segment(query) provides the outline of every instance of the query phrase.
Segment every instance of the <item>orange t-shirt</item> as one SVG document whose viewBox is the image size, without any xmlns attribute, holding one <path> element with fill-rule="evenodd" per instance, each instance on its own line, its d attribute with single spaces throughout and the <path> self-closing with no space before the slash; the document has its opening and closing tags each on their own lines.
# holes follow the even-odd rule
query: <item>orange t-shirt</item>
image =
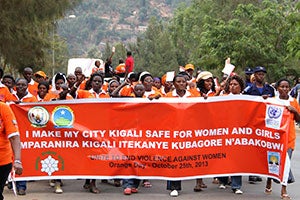
<svg viewBox="0 0 300 200">
<path fill-rule="evenodd" d="M 84 90 L 86 85 L 87 79 L 83 80 L 79 86 L 79 90 L 80 89 Z M 75 82 L 75 84 L 76 84 L 76 83 Z"/>
<path fill-rule="evenodd" d="M 32 95 L 36 96 L 38 91 L 38 83 L 36 82 L 32 79 L 31 80 L 28 84 L 28 90 Z"/>
<path fill-rule="evenodd" d="M 133 92 L 134 85 L 127 85 L 121 89 L 119 93 L 121 95 L 119 96 L 126 97 L 130 97 Z"/>
<path fill-rule="evenodd" d="M 15 101 L 28 102 L 38 102 L 37 98 L 30 93 L 28 92 L 27 96 L 26 94 L 22 99 L 19 99 L 19 98 L 16 93 L 17 92 L 13 92 L 12 95 L 13 95 L 13 99 L 11 100 Z"/>
<path fill-rule="evenodd" d="M 149 90 L 148 93 L 146 90 L 144 96 L 148 98 L 149 97 L 155 97 L 159 95 L 162 96 L 162 95 L 159 90 L 155 87 L 153 86 L 150 92 Z"/>
<path fill-rule="evenodd" d="M 50 91 L 49 89 L 49 91 L 44 98 L 44 101 L 51 101 L 55 99 L 58 99 L 59 97 L 59 91 Z M 66 100 L 70 100 L 74 98 L 69 94 L 67 94 L 66 99 Z"/>
<path fill-rule="evenodd" d="M 89 98 L 93 98 L 93 97 L 90 92 L 86 90 L 78 89 L 76 92 L 76 99 Z"/>
<path fill-rule="evenodd" d="M 98 95 L 96 92 L 95 93 L 93 89 L 90 89 L 89 92 L 92 96 L 92 98 L 110 98 L 109 94 L 108 94 L 104 91 L 102 90 Z"/>
<path fill-rule="evenodd" d="M 126 68 L 125 63 L 122 63 L 120 64 L 116 67 L 115 72 L 117 74 L 121 74 L 126 72 Z"/>
<path fill-rule="evenodd" d="M 292 114 L 291 117 L 290 126 L 288 136 L 288 146 L 286 147 L 294 149 L 295 147 L 296 136 L 295 123 L 294 114 Z M 291 97 L 289 99 L 291 107 L 292 105 L 300 114 L 300 107 L 296 99 Z"/>
<path fill-rule="evenodd" d="M 9 90 L 4 84 L 0 83 L 0 101 L 5 102 L 10 101 L 14 98 L 13 97 L 10 91 Z"/>
<path fill-rule="evenodd" d="M 9 142 L 9 138 L 14 136 L 19 135 L 19 133 L 16 121 L 14 114 L 8 105 L 2 102 L 0 102 L 0 166 L 8 164 L 12 162 L 13 154 L 10 141 Z"/>
</svg>

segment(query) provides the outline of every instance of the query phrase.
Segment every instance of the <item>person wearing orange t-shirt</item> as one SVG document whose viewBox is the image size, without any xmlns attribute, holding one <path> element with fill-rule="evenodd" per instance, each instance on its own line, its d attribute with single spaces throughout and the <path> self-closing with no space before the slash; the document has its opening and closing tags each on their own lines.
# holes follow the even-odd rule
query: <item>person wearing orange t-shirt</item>
<svg viewBox="0 0 300 200">
<path fill-rule="evenodd" d="M 192 93 L 190 93 L 187 89 L 187 80 L 185 76 L 181 74 L 177 74 L 173 79 L 173 84 L 175 88 L 173 91 L 168 92 L 166 96 L 164 97 L 173 98 L 185 98 L 194 97 Z M 171 190 L 170 195 L 172 197 L 176 197 L 179 195 L 178 190 L 179 192 L 182 188 L 181 187 L 181 180 L 176 181 L 172 181 L 168 180 L 167 183 L 167 190 Z"/>
<path fill-rule="evenodd" d="M 123 59 L 119 59 L 119 64 L 116 68 L 115 70 L 115 74 L 121 77 L 124 77 L 126 72 L 126 66 Z"/>
<path fill-rule="evenodd" d="M 32 68 L 28 67 L 26 67 L 25 69 L 24 67 L 23 74 L 24 78 L 27 80 L 28 84 L 28 90 L 32 95 L 36 96 L 38 89 L 37 87 L 38 85 L 39 84 L 32 79 L 33 75 L 33 71 Z"/>
<path fill-rule="evenodd" d="M 8 74 L 6 76 L 5 74 L 2 78 L 2 79 L 1 83 L 7 87 L 10 93 L 12 93 L 14 90 L 15 84 L 15 80 L 13 76 Z"/>
<path fill-rule="evenodd" d="M 23 78 L 20 78 L 16 80 L 16 91 L 13 92 L 13 98 L 12 100 L 17 103 L 26 102 L 37 102 L 37 98 L 28 91 L 28 84 L 27 80 Z"/>
<path fill-rule="evenodd" d="M 0 101 L 4 102 L 11 101 L 13 98 L 12 94 L 6 86 L 0 82 Z"/>
<path fill-rule="evenodd" d="M 92 74 L 89 81 L 90 81 L 91 85 L 92 88 L 84 93 L 81 97 L 79 95 L 81 94 L 78 94 L 81 90 L 77 91 L 77 98 L 109 98 L 110 96 L 106 92 L 102 90 L 102 87 L 104 80 L 103 76 L 98 73 L 93 73 L 95 74 Z M 92 193 L 100 193 L 100 191 L 96 186 L 96 179 L 91 179 L 93 180 L 87 179 L 86 179 L 83 187 L 86 189 L 90 189 L 88 190 Z"/>
<path fill-rule="evenodd" d="M 127 81 L 128 80 L 126 85 L 125 86 L 124 88 L 123 86 L 119 92 L 119 96 L 123 97 L 127 97 L 131 96 L 131 95 L 133 91 L 134 86 L 137 82 L 137 74 L 133 72 L 130 72 L 128 75 Z"/>
<path fill-rule="evenodd" d="M 67 83 L 66 78 L 64 74 L 59 72 L 53 77 L 52 82 L 53 87 L 49 91 L 44 98 L 44 101 L 50 101 L 59 99 L 61 94 L 60 94 L 61 92 L 65 93 L 66 90 L 63 90 L 62 85 Z M 66 99 L 69 100 L 73 99 L 73 98 L 69 93 L 68 95 L 68 90 L 66 94 Z"/>
<path fill-rule="evenodd" d="M 16 91 L 13 92 L 13 100 L 15 103 L 28 102 L 37 102 L 37 98 L 31 94 L 28 90 L 28 83 L 26 79 L 24 78 L 20 78 L 16 80 Z M 17 181 L 16 183 L 17 191 L 18 195 L 25 195 L 26 193 L 27 186 L 26 181 Z"/>
<path fill-rule="evenodd" d="M 23 170 L 21 159 L 21 145 L 19 133 L 15 117 L 12 111 L 8 105 L 0 101 L 0 159 L 0 200 L 4 200 L 3 194 L 3 190 L 7 179 L 9 174 L 13 167 L 16 174 L 21 175 Z M 12 164 L 12 158 L 14 158 L 14 162 Z"/>
<path fill-rule="evenodd" d="M 92 89 L 89 90 L 89 92 L 92 96 L 94 98 L 108 98 L 110 97 L 108 93 L 106 93 L 103 89 L 102 91 L 102 87 L 104 80 L 103 76 L 99 75 L 101 74 L 95 73 L 96 74 L 92 74 L 91 79 L 90 77 Z"/>
<path fill-rule="evenodd" d="M 87 83 L 87 79 L 84 74 L 83 75 L 82 68 L 80 67 L 76 67 L 74 71 L 74 75 L 76 76 L 77 87 L 81 89 L 85 89 Z"/>
<path fill-rule="evenodd" d="M 40 102 L 44 102 L 44 99 L 48 92 L 50 88 L 49 85 L 49 83 L 44 81 L 45 82 L 40 82 L 38 86 L 38 93 L 36 97 L 39 103 Z"/>
<path fill-rule="evenodd" d="M 92 69 L 92 70 L 91 74 L 98 73 L 103 73 L 104 75 L 105 67 L 104 69 L 104 64 L 101 64 L 100 60 L 96 60 L 95 63 L 95 65 Z"/>
<path fill-rule="evenodd" d="M 196 81 L 197 83 L 197 89 L 200 94 L 201 97 L 205 97 L 216 96 L 216 91 L 212 73 L 207 71 L 202 71 L 197 77 Z"/>
<path fill-rule="evenodd" d="M 10 91 L 10 88 L 7 87 L 10 85 L 11 85 L 11 88 L 13 88 L 14 83 L 14 80 L 12 76 L 8 75 L 6 75 L 7 79 L 7 80 L 4 81 L 6 82 L 8 86 L 6 86 L 7 85 L 3 84 L 4 80 L 4 77 L 3 80 L 2 77 L 3 77 L 3 73 L 4 73 L 2 68 L 0 68 L 0 79 L 2 79 L 2 80 L 2 82 L 0 82 L 0 101 L 4 102 L 12 100 L 12 98 L 11 91 L 12 93 L 13 89 Z M 8 81 L 9 83 L 7 83 Z M 10 82 L 11 84 L 9 84 Z M 10 79 L 11 78 L 13 79 Z"/>
<path fill-rule="evenodd" d="M 197 97 L 194 94 L 190 93 L 187 89 L 187 81 L 183 74 L 179 74 L 175 76 L 173 80 L 173 84 L 175 88 L 174 90 L 167 93 L 165 97 L 175 97 L 180 98 Z"/>
<path fill-rule="evenodd" d="M 173 86 L 173 82 L 169 80 L 167 82 L 167 74 L 166 74 L 162 76 L 161 81 L 162 86 L 161 86 L 160 90 L 159 90 L 162 95 L 162 97 L 165 97 L 167 93 L 173 90 L 174 89 Z"/>
<path fill-rule="evenodd" d="M 159 91 L 158 91 L 156 87 L 153 86 L 153 82 L 154 83 L 152 75 L 148 72 L 142 72 L 140 75 L 140 80 L 143 85 L 144 85 L 145 89 L 145 93 L 144 95 L 151 100 L 153 99 L 157 99 L 161 97 L 162 96 Z"/>
<path fill-rule="evenodd" d="M 287 146 L 287 151 L 288 157 L 285 159 L 291 159 L 293 151 L 294 151 L 295 147 L 296 138 L 295 121 L 298 122 L 300 121 L 300 107 L 296 99 L 290 96 L 289 93 L 291 88 L 290 85 L 290 81 L 285 78 L 283 78 L 276 82 L 275 88 L 278 90 L 279 96 L 274 97 L 285 104 L 285 106 L 287 110 L 291 113 L 290 117 L 291 117 L 289 128 Z M 285 199 L 286 200 L 291 199 L 287 192 L 287 184 L 295 182 L 295 180 L 292 172 L 290 169 L 289 173 L 288 180 L 284 180 L 281 184 L 282 184 L 281 191 L 281 199 Z M 265 192 L 265 193 L 270 194 L 271 194 L 272 190 L 272 179 L 268 177 L 266 185 Z"/>
</svg>

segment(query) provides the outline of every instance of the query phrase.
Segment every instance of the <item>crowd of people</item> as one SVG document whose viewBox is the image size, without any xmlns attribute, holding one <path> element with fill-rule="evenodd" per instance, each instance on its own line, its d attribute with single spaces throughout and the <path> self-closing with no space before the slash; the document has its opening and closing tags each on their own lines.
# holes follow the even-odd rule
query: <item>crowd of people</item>
<svg viewBox="0 0 300 200">
<path fill-rule="evenodd" d="M 120 60 L 120 64 L 116 69 L 115 73 L 110 73 L 109 78 L 105 78 L 107 74 L 100 69 L 99 64 L 96 62 L 92 73 L 89 77 L 85 77 L 80 66 L 76 67 L 74 72 L 67 75 L 60 72 L 55 74 L 51 79 L 42 71 L 33 72 L 32 68 L 28 67 L 24 68 L 23 77 L 15 79 L 12 75 L 4 75 L 0 69 L 0 100 L 3 102 L 12 102 L 16 103 L 25 102 L 41 102 L 67 100 L 73 100 L 85 98 L 119 98 L 123 97 L 132 98 L 147 98 L 151 100 L 162 98 L 209 98 L 213 96 L 236 95 L 243 95 L 241 94 L 262 96 L 262 98 L 276 98 L 286 102 L 286 107 L 292 114 L 296 122 L 300 122 L 300 108 L 296 99 L 299 95 L 300 90 L 299 81 L 293 89 L 289 80 L 285 78 L 278 80 L 275 85 L 270 85 L 265 82 L 265 76 L 267 72 L 265 67 L 260 66 L 245 69 L 245 78 L 234 73 L 226 76 L 224 75 L 220 81 L 209 71 L 203 71 L 195 72 L 195 68 L 193 64 L 186 64 L 183 70 L 175 74 L 175 72 L 169 72 L 161 77 L 156 77 L 146 71 L 138 73 L 133 71 L 134 62 L 129 51 L 126 61 Z M 224 189 L 230 182 L 232 190 L 235 194 L 242 194 L 242 176 L 232 176 L 230 177 L 215 177 L 219 184 L 219 189 Z M 19 134 L 13 134 L 16 130 L 9 132 L 6 130 L 1 136 L 1 140 L 3 134 L 8 138 L 12 144 L 15 153 L 13 162 L 16 173 L 20 174 L 22 170 L 19 152 L 19 146 L 14 143 L 14 138 L 19 136 Z M 138 192 L 138 187 L 141 181 L 137 179 L 124 179 L 122 180 L 115 180 L 115 186 L 123 186 L 125 196 Z M 3 182 L 13 164 L 9 160 L 2 164 L 2 158 L 3 154 L 0 154 L 1 188 L 1 194 L 4 186 Z M 290 158 L 295 147 L 295 140 L 296 138 L 295 127 L 294 123 L 289 130 L 288 151 Z M 167 186 L 171 196 L 178 196 L 181 189 L 181 181 L 168 181 Z M 99 193 L 99 189 L 96 186 L 96 180 L 86 180 L 84 184 L 84 188 L 88 189 L 93 193 Z M 18 195 L 26 195 L 26 181 L 19 181 L 16 183 Z M 62 193 L 62 180 L 54 180 L 49 183 L 55 187 L 55 193 Z M 197 192 L 207 187 L 202 179 L 197 179 L 194 191 Z M 286 184 L 282 184 L 281 195 L 282 199 L 290 199 L 286 189 Z M 266 184 L 265 193 L 270 194 L 272 191 L 272 179 L 269 178 Z M 258 176 L 249 176 L 249 182 L 262 181 L 262 178 Z M 150 180 L 142 180 L 144 187 L 151 187 Z M 111 71 L 111 56 L 106 68 Z M 294 177 L 290 172 L 289 183 L 294 182 Z M 2 110 L 0 110 L 1 123 L 3 123 Z M 0 106 L 6 107 L 2 102 Z M 0 141 L 1 146 L 5 144 Z M 6 171 L 1 169 L 6 167 Z M 7 138 L 4 142 L 8 143 Z M 119 74 L 124 77 L 120 78 Z"/>
</svg>

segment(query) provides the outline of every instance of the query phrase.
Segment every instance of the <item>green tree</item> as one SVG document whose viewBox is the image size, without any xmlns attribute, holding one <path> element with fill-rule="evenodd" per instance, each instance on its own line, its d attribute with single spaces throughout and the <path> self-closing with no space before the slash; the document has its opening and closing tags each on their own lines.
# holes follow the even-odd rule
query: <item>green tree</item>
<svg viewBox="0 0 300 200">
<path fill-rule="evenodd" d="M 17 71 L 21 71 L 24 66 L 46 66 L 47 55 L 52 46 L 53 22 L 63 16 L 66 10 L 67 10 L 74 6 L 79 1 L 75 0 L 62 0 L 53 2 L 49 0 L 43 1 L 39 1 L 31 0 L 23 1 L 11 0 L 13 1 L 0 0 L 0 16 L 1 20 L 0 27 L 0 55 L 4 61 L 4 63 L 9 63 L 9 66 Z"/>
<path fill-rule="evenodd" d="M 293 31 L 298 27 L 293 25 L 291 18 L 293 15 L 294 24 L 300 22 L 296 20 L 299 13 L 294 4 L 290 1 L 273 1 L 269 0 L 261 1 L 251 1 L 247 0 L 241 1 L 236 0 L 232 1 L 226 0 L 219 1 L 207 0 L 194 0 L 190 7 L 182 6 L 177 10 L 174 17 L 171 21 L 169 28 L 170 35 L 175 44 L 178 63 L 182 65 L 190 62 L 203 69 L 212 71 L 217 75 L 221 75 L 221 70 L 224 66 L 224 62 L 227 57 L 231 57 L 232 63 L 236 65 L 236 71 L 241 72 L 245 66 L 253 67 L 259 65 L 266 66 L 271 75 L 268 80 L 274 81 L 276 79 L 292 72 L 290 64 L 296 62 L 292 55 L 298 53 L 297 40 L 293 39 Z M 290 51 L 288 51 L 288 45 L 289 43 Z"/>
<path fill-rule="evenodd" d="M 170 39 L 168 32 L 165 31 L 162 23 L 157 21 L 155 18 L 151 18 L 148 29 L 144 36 L 138 39 L 137 46 L 138 51 L 137 52 L 136 60 L 135 71 L 148 71 L 154 75 L 163 75 L 166 71 L 177 70 L 178 68 L 178 63 L 177 63 L 174 45 Z"/>
</svg>

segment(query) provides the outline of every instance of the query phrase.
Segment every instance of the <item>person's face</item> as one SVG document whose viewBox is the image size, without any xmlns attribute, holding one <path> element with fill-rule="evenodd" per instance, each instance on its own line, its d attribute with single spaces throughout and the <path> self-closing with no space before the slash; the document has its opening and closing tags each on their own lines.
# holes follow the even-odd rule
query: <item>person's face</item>
<svg viewBox="0 0 300 200">
<path fill-rule="evenodd" d="M 99 76 L 94 76 L 92 80 L 92 83 L 91 84 L 94 91 L 99 91 L 101 88 L 103 84 L 103 81 L 101 77 Z"/>
<path fill-rule="evenodd" d="M 3 84 L 10 89 L 14 87 L 14 84 L 12 79 L 8 78 L 4 78 L 2 81 Z"/>
<path fill-rule="evenodd" d="M 143 85 L 145 86 L 145 90 L 148 91 L 150 91 L 152 89 L 153 83 L 153 78 L 151 76 L 147 76 L 144 80 Z"/>
<path fill-rule="evenodd" d="M 32 69 L 28 68 L 24 69 L 23 75 L 25 79 L 29 82 L 31 79 L 33 75 L 33 73 Z"/>
<path fill-rule="evenodd" d="M 99 62 L 101 61 L 96 61 L 95 64 L 95 66 L 99 67 L 101 63 Z"/>
<path fill-rule="evenodd" d="M 76 68 L 74 72 L 74 73 L 78 80 L 79 79 L 83 76 L 82 70 L 80 68 Z"/>
<path fill-rule="evenodd" d="M 45 81 L 45 78 L 39 75 L 35 75 L 35 78 L 36 82 L 41 83 L 39 82 Z"/>
<path fill-rule="evenodd" d="M 136 97 L 143 97 L 143 96 L 145 92 L 145 87 L 141 84 L 139 84 L 135 86 L 134 89 L 134 93 Z"/>
<path fill-rule="evenodd" d="M 74 85 L 74 84 L 76 81 L 76 76 L 74 75 L 69 75 L 67 79 L 67 81 L 70 86 Z"/>
<path fill-rule="evenodd" d="M 119 85 L 119 83 L 118 82 L 114 82 L 110 84 L 110 92 L 113 92 Z"/>
<path fill-rule="evenodd" d="M 279 84 L 277 89 L 279 93 L 279 96 L 283 98 L 288 98 L 288 94 L 290 90 L 290 86 L 288 82 L 286 81 L 281 81 L 280 84 Z"/>
<path fill-rule="evenodd" d="M 44 97 L 48 92 L 48 90 L 46 86 L 44 85 L 39 85 L 38 89 L 38 93 L 40 97 Z"/>
<path fill-rule="evenodd" d="M 173 82 L 171 81 L 166 81 L 165 84 L 165 88 L 172 88 L 173 86 Z"/>
<path fill-rule="evenodd" d="M 193 69 L 189 69 L 185 71 L 191 76 L 192 78 L 193 76 L 194 70 Z"/>
<path fill-rule="evenodd" d="M 251 74 L 245 74 L 245 79 L 249 81 L 250 81 Z"/>
<path fill-rule="evenodd" d="M 263 82 L 265 77 L 265 73 L 263 72 L 256 72 L 255 74 L 254 72 L 255 82 L 257 82 L 262 84 Z"/>
<path fill-rule="evenodd" d="M 241 86 L 239 84 L 237 80 L 234 79 L 230 81 L 229 85 L 229 89 L 230 93 L 235 94 L 240 94 L 241 92 Z"/>
<path fill-rule="evenodd" d="M 211 90 L 213 83 L 213 79 L 211 78 L 207 78 L 209 79 L 204 80 L 204 88 L 209 91 L 210 90 Z"/>
<path fill-rule="evenodd" d="M 160 80 L 154 80 L 154 81 L 153 85 L 157 88 L 160 89 L 161 88 L 161 84 Z"/>
<path fill-rule="evenodd" d="M 64 84 L 64 80 L 62 79 L 58 79 L 55 83 L 56 90 L 60 90 L 61 89 L 61 85 Z"/>
<path fill-rule="evenodd" d="M 28 84 L 26 80 L 22 79 L 18 81 L 17 80 L 16 87 L 17 94 L 25 94 L 28 87 Z"/>
<path fill-rule="evenodd" d="M 175 83 L 173 83 L 176 90 L 185 90 L 187 86 L 187 81 L 185 77 L 177 77 L 174 82 Z"/>
</svg>

